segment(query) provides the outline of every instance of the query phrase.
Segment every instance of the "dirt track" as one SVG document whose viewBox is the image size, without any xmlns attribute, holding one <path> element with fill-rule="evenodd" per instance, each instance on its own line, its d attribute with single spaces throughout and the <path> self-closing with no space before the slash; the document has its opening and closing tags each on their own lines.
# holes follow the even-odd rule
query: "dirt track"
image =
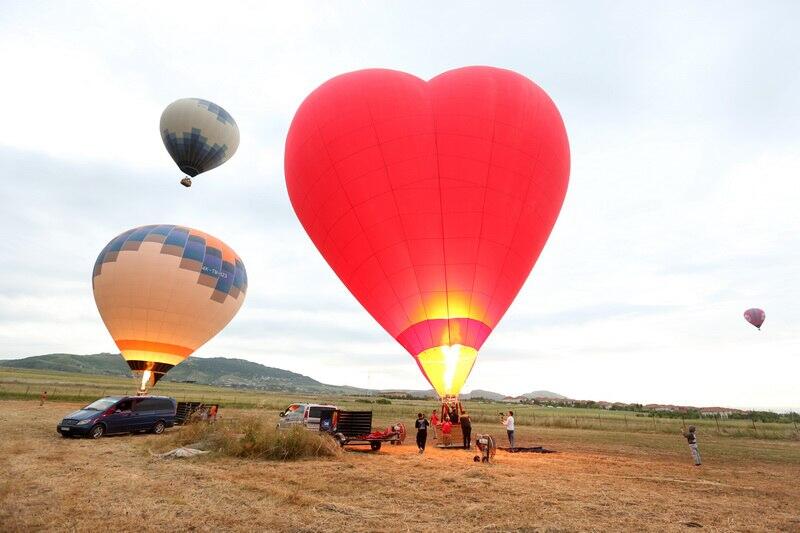
<svg viewBox="0 0 800 533">
<path fill-rule="evenodd" d="M 704 467 L 692 468 L 686 450 L 654 441 L 621 446 L 602 441 L 598 432 L 564 430 L 547 434 L 548 445 L 562 451 L 552 455 L 499 453 L 493 465 L 473 464 L 471 452 L 431 448 L 421 457 L 411 445 L 383 448 L 380 453 L 347 453 L 341 459 L 279 463 L 207 457 L 189 460 L 163 460 L 151 456 L 150 449 L 161 436 L 112 436 L 99 441 L 62 439 L 55 432 L 55 423 L 74 406 L 54 403 L 39 409 L 37 402 L 0 401 L 0 421 L 5 429 L 0 436 L 0 529 L 5 530 L 216 530 L 370 531 L 443 530 L 538 531 L 681 530 L 696 522 L 706 530 L 800 531 L 800 443 L 748 441 L 708 445 Z M 759 445 L 764 447 L 763 459 L 748 459 L 742 449 L 759 458 Z M 26 429 L 23 422 L 28 416 L 33 421 Z"/>
</svg>

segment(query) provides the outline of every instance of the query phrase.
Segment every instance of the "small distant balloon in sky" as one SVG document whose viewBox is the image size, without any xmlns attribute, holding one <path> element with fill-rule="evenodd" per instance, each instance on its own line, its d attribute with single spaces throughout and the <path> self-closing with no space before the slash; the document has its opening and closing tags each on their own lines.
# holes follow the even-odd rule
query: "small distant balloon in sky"
<svg viewBox="0 0 800 533">
<path fill-rule="evenodd" d="M 160 133 L 165 146 L 170 155 L 177 165 L 187 176 L 181 180 L 181 184 L 188 187 L 192 184 L 191 178 L 221 165 L 233 156 L 239 145 L 239 130 L 234 118 L 224 109 L 211 101 L 195 98 L 183 98 L 172 103 L 163 111 L 160 121 Z"/>
<path fill-rule="evenodd" d="M 765 320 L 766 316 L 764 310 L 757 308 L 752 308 L 744 311 L 744 316 L 745 320 L 760 330 L 760 328 Z"/>
</svg>

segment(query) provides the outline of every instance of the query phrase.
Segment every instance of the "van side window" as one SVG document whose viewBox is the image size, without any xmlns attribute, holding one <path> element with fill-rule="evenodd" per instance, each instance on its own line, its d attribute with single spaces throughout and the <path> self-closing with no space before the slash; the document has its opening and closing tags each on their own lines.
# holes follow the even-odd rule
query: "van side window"
<svg viewBox="0 0 800 533">
<path fill-rule="evenodd" d="M 167 399 L 160 399 L 156 400 L 156 405 L 155 409 L 162 411 L 169 411 L 173 410 L 173 405 L 171 401 Z"/>
<path fill-rule="evenodd" d="M 320 417 L 322 412 L 322 408 L 320 407 L 310 407 L 309 410 L 309 417 L 312 418 L 318 418 Z"/>
<path fill-rule="evenodd" d="M 132 401 L 130 400 L 124 400 L 117 404 L 116 408 L 115 409 L 116 412 L 130 412 L 132 407 Z"/>
<path fill-rule="evenodd" d="M 150 398 L 146 398 L 139 401 L 136 405 L 135 410 L 138 411 L 151 411 L 157 408 L 157 400 Z"/>
</svg>

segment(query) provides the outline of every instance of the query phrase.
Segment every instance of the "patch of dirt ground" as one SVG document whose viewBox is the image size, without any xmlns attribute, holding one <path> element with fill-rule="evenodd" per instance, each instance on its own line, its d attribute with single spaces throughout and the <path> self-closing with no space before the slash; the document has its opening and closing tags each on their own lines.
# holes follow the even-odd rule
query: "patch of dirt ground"
<svg viewBox="0 0 800 533">
<path fill-rule="evenodd" d="M 55 431 L 56 423 L 76 405 L 15 401 L 1 401 L 0 412 L 0 531 L 70 530 L 161 531 L 501 531 L 672 531 L 694 528 L 715 531 L 800 531 L 800 442 L 743 441 L 709 442 L 703 467 L 693 468 L 686 448 L 669 436 L 632 437 L 630 443 L 620 443 L 618 436 L 603 438 L 602 432 L 574 430 L 537 431 L 536 436 L 546 446 L 560 451 L 555 455 L 498 453 L 492 465 L 473 463 L 474 451 L 440 450 L 430 445 L 424 455 L 419 455 L 410 437 L 403 446 L 385 446 L 377 453 L 352 451 L 339 458 L 285 463 L 206 456 L 172 461 L 151 456 L 151 449 L 164 436 L 144 435 L 107 437 L 97 441 L 61 438 Z M 523 427 L 518 440 L 533 440 L 533 429 Z M 502 435 L 502 428 L 476 428 Z"/>
</svg>

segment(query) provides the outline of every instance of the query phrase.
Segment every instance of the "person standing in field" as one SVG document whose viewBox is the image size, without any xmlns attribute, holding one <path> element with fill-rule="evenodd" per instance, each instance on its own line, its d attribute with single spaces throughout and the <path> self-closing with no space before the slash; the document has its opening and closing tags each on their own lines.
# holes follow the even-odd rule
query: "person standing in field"
<svg viewBox="0 0 800 533">
<path fill-rule="evenodd" d="M 468 413 L 465 410 L 461 415 L 460 420 L 463 437 L 463 448 L 469 450 L 471 447 L 471 420 Z"/>
<path fill-rule="evenodd" d="M 437 432 L 436 428 L 439 422 L 439 418 L 438 418 L 436 410 L 432 411 L 430 422 L 433 434 L 433 439 L 437 441 Z"/>
<path fill-rule="evenodd" d="M 692 425 L 688 426 L 688 431 L 682 433 L 687 440 L 695 466 L 701 466 L 701 457 L 698 448 L 696 433 L 696 427 Z"/>
<path fill-rule="evenodd" d="M 515 422 L 514 420 L 513 411 L 508 411 L 508 416 L 500 419 L 502 423 L 506 428 L 509 442 L 511 449 L 515 448 Z M 502 412 L 501 415 L 502 418 Z"/>
<path fill-rule="evenodd" d="M 428 420 L 425 417 L 423 413 L 418 413 L 418 418 L 415 422 L 415 427 L 417 430 L 416 442 L 419 450 L 419 454 L 423 454 L 426 445 L 427 437 L 427 429 L 430 424 Z"/>
<path fill-rule="evenodd" d="M 47 399 L 47 391 L 45 390 L 44 392 L 43 390 L 40 396 L 40 406 L 43 406 Z"/>
<path fill-rule="evenodd" d="M 449 446 L 451 441 L 450 439 L 451 435 L 452 428 L 452 424 L 448 415 L 445 415 L 444 422 L 442 423 L 442 427 L 443 443 L 445 446 Z"/>
</svg>

